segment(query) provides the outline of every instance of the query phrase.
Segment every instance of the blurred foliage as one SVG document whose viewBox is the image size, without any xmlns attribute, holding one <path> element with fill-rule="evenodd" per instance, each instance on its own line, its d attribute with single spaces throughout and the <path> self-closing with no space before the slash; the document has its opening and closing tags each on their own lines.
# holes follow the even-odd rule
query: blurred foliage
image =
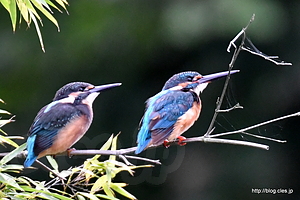
<svg viewBox="0 0 300 200">
<path fill-rule="evenodd" d="M 115 192 L 129 199 L 136 199 L 136 197 L 124 189 L 127 184 L 112 181 L 119 172 L 126 171 L 132 175 L 134 174 L 134 169 L 148 167 L 152 167 L 151 165 L 129 166 L 122 162 L 117 161 L 115 156 L 110 156 L 108 160 L 99 162 L 100 155 L 96 155 L 92 158 L 86 160 L 83 165 L 58 172 L 58 165 L 52 157 L 48 156 L 48 161 L 54 169 L 50 174 L 51 180 L 47 182 L 45 181 L 37 181 L 25 176 L 15 176 L 23 170 L 23 166 L 16 164 L 9 164 L 7 163 L 20 154 L 26 147 L 26 143 L 19 146 L 7 136 L 3 136 L 1 139 L 1 143 L 6 143 L 11 145 L 16 148 L 3 157 L 0 161 L 0 199 L 37 199 L 39 198 L 52 200 L 57 199 L 65 200 L 78 199 L 78 200 L 89 199 L 96 200 L 100 198 L 105 199 L 117 200 Z M 111 134 L 111 136 L 102 147 L 101 150 L 117 150 L 117 141 L 118 135 L 114 137 Z M 0 119 L 1 126 L 2 126 L 12 121 Z M 0 110 L 0 113 L 11 114 L 4 110 Z M 100 193 L 104 191 L 104 195 Z"/>
<path fill-rule="evenodd" d="M 50 6 L 54 8 L 60 12 L 63 12 L 50 0 L 0 0 L 0 2 L 8 12 L 10 16 L 11 21 L 13 30 L 14 32 L 16 29 L 17 21 L 17 17 L 18 13 L 17 10 L 18 8 L 20 15 L 21 13 L 20 21 L 20 23 L 22 19 L 26 22 L 28 27 L 30 27 L 31 22 L 33 21 L 35 26 L 40 43 L 42 50 L 45 51 L 44 45 L 41 32 L 39 27 L 38 20 L 42 26 L 43 25 L 42 20 L 42 19 L 36 10 L 37 9 L 53 23 L 57 27 L 59 32 L 59 26 L 57 20 L 53 17 L 53 13 L 50 7 Z M 69 3 L 65 0 L 55 0 L 56 3 L 60 5 L 63 9 L 67 11 L 65 6 Z"/>
</svg>

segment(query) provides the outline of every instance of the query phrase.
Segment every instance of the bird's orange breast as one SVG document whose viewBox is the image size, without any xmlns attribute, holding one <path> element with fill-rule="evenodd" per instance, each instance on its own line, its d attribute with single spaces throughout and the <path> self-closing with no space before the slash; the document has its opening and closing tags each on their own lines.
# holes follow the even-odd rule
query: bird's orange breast
<svg viewBox="0 0 300 200">
<path fill-rule="evenodd" d="M 87 116 L 83 115 L 74 119 L 58 132 L 57 136 L 55 136 L 53 143 L 51 147 L 43 151 L 39 154 L 38 158 L 48 155 L 54 155 L 65 151 L 68 149 L 80 139 L 85 133 L 88 129 L 91 123 L 91 119 L 90 121 Z"/>
<path fill-rule="evenodd" d="M 194 102 L 192 107 L 184 114 L 180 117 L 178 119 L 174 126 L 174 128 L 171 134 L 168 138 L 169 141 L 173 141 L 179 136 L 189 129 L 199 117 L 201 110 L 201 103 L 200 101 L 198 102 Z"/>
</svg>

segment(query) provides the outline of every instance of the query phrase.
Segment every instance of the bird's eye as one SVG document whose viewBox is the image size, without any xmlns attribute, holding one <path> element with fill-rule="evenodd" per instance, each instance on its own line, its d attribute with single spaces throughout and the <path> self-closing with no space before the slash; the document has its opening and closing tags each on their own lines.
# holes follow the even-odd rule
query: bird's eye
<svg viewBox="0 0 300 200">
<path fill-rule="evenodd" d="M 190 76 L 188 76 L 187 79 L 189 82 L 192 82 L 194 77 Z"/>
<path fill-rule="evenodd" d="M 80 86 L 79 91 L 83 92 L 85 89 L 85 87 L 81 87 Z"/>
</svg>

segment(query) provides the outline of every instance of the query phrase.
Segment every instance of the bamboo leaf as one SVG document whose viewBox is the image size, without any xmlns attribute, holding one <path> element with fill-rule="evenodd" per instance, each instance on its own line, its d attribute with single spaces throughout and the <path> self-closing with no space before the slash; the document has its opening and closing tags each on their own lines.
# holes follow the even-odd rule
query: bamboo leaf
<svg viewBox="0 0 300 200">
<path fill-rule="evenodd" d="M 42 21 L 41 18 L 36 11 L 30 0 L 21 0 L 24 1 L 26 7 L 28 11 L 30 19 L 34 20 L 33 19 L 30 15 L 30 12 L 35 15 L 35 16 L 40 22 L 42 25 Z"/>
<path fill-rule="evenodd" d="M 91 189 L 90 194 L 93 194 L 101 189 L 104 185 L 105 184 L 107 183 L 107 179 L 108 179 L 107 175 L 104 175 L 99 178 L 97 180 L 93 185 L 93 187 Z"/>
<path fill-rule="evenodd" d="M 9 12 L 12 23 L 13 31 L 17 30 L 16 29 L 16 21 L 17 17 L 16 6 L 16 0 L 11 0 L 10 3 L 10 12 Z"/>
<path fill-rule="evenodd" d="M 110 197 L 104 194 L 96 194 L 94 195 L 103 199 L 115 200 L 119 200 L 119 199 L 114 197 Z"/>
<path fill-rule="evenodd" d="M 51 9 L 48 4 L 47 4 L 45 0 L 36 0 L 37 2 L 45 7 L 52 13 L 53 13 Z M 30 0 L 32 1 L 34 0 Z"/>
<path fill-rule="evenodd" d="M 43 197 L 47 199 L 56 199 L 67 200 L 71 200 L 73 199 L 59 194 L 43 190 L 39 189 L 36 189 L 31 187 L 25 186 L 21 186 L 23 190 L 30 192 L 35 192 L 42 193 L 37 196 Z"/>
<path fill-rule="evenodd" d="M 120 183 L 122 184 L 115 183 L 111 183 L 110 187 L 115 191 L 120 194 L 130 199 L 134 200 L 138 199 L 130 193 L 121 187 L 125 184 L 126 186 L 125 182 L 124 184 Z"/>
<path fill-rule="evenodd" d="M 8 12 L 9 12 L 9 11 L 10 7 L 9 9 L 10 5 L 9 7 L 10 1 L 8 0 L 2 0 L 0 1 L 1 3 Z M 0 101 L 1 102 L 3 103 L 3 101 L 1 98 Z"/>
<path fill-rule="evenodd" d="M 6 184 L 11 186 L 19 190 L 24 191 L 18 184 L 15 180 L 14 177 L 13 177 L 8 174 L 4 173 L 0 173 L 0 181 L 2 184 Z"/>
<path fill-rule="evenodd" d="M 68 5 L 68 2 L 65 0 L 55 0 L 57 3 L 67 11 L 67 10 L 65 6 L 66 5 Z"/>
<path fill-rule="evenodd" d="M 55 159 L 51 156 L 46 156 L 47 159 L 50 165 L 53 167 L 54 171 L 58 173 L 59 172 L 58 167 L 58 165 Z"/>
<path fill-rule="evenodd" d="M 108 150 L 111 145 L 113 137 L 113 133 L 110 137 L 104 144 L 100 149 L 101 150 Z M 96 155 L 92 158 L 94 159 L 98 159 L 101 155 Z"/>
<path fill-rule="evenodd" d="M 20 11 L 20 13 L 23 18 L 29 27 L 30 21 L 31 23 L 28 13 L 28 8 L 25 3 L 25 2 L 21 0 L 22 1 L 17 1 L 17 5 Z M 21 18 L 20 19 L 21 21 Z"/>
<path fill-rule="evenodd" d="M 0 135 L 0 143 L 6 143 L 12 146 L 17 148 L 19 145 L 7 137 Z"/>
<path fill-rule="evenodd" d="M 85 198 L 81 195 L 78 194 L 78 195 L 75 196 L 79 199 L 77 200 L 85 200 Z"/>
<path fill-rule="evenodd" d="M 14 0 L 2 0 L 0 1 L 4 7 L 8 12 L 10 16 L 12 24 L 13 30 L 14 32 L 16 28 L 16 15 L 17 17 L 16 10 L 16 1 Z M 3 102 L 2 99 L 1 102 Z"/>
<path fill-rule="evenodd" d="M 79 192 L 77 193 L 88 198 L 92 200 L 99 200 L 95 195 L 88 193 L 83 192 Z"/>
<path fill-rule="evenodd" d="M 6 114 L 10 115 L 12 114 L 7 111 L 0 109 L 0 114 Z"/>
<path fill-rule="evenodd" d="M 0 128 L 5 125 L 9 123 L 14 122 L 13 117 L 15 116 L 11 117 L 10 119 L 6 120 L 0 120 Z"/>
<path fill-rule="evenodd" d="M 35 7 L 39 10 L 51 21 L 57 26 L 58 30 L 59 31 L 60 31 L 58 23 L 56 19 L 46 10 L 38 0 L 31 0 L 31 1 Z"/>
<path fill-rule="evenodd" d="M 41 32 L 39 28 L 39 26 L 37 22 L 34 14 L 30 11 L 29 12 L 30 16 L 33 21 L 35 25 L 38 36 L 42 50 L 43 50 L 44 53 L 45 51 L 45 50 L 42 37 Z"/>
<path fill-rule="evenodd" d="M 23 144 L 11 152 L 9 153 L 0 160 L 0 166 L 5 164 L 11 160 L 24 150 L 26 147 L 26 143 Z"/>
<path fill-rule="evenodd" d="M 108 184 L 104 184 L 103 187 L 103 189 L 107 196 L 108 195 L 110 197 L 114 197 L 115 196 L 114 193 Z"/>
<path fill-rule="evenodd" d="M 53 3 L 51 3 L 53 2 L 49 0 L 45 0 L 46 3 L 57 10 L 62 13 L 62 11 Z"/>
<path fill-rule="evenodd" d="M 117 134 L 113 139 L 112 141 L 111 150 L 116 150 L 117 148 L 117 143 L 118 135 L 120 134 Z M 116 156 L 114 155 L 110 155 L 109 158 L 109 160 L 116 160 Z"/>
</svg>

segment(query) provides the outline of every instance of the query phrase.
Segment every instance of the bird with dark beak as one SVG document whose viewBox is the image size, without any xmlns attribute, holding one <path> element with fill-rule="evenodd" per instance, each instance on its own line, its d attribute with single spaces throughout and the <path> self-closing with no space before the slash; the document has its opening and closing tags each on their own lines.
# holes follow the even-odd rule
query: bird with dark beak
<svg viewBox="0 0 300 200">
<path fill-rule="evenodd" d="M 29 130 L 29 136 L 27 140 L 27 150 L 28 152 L 27 157 L 24 163 L 24 167 L 30 167 L 35 161 L 37 159 L 47 155 L 55 155 L 66 151 L 80 139 L 84 135 L 91 125 L 93 117 L 93 113 L 92 106 L 93 102 L 100 93 L 101 92 L 121 85 L 121 83 L 108 84 L 99 86 L 95 86 L 89 83 L 81 82 L 72 82 L 64 86 L 57 91 L 53 100 L 51 103 L 43 107 L 38 113 L 34 120 L 34 121 Z"/>
<path fill-rule="evenodd" d="M 201 110 L 201 101 L 199 96 L 211 81 L 239 72 L 239 70 L 232 70 L 203 76 L 197 72 L 191 71 L 184 72 L 173 75 L 165 84 L 162 91 L 147 100 L 145 113 L 141 121 L 137 139 L 137 148 L 135 153 L 138 154 L 151 145 L 157 146 L 162 144 L 166 147 L 168 147 L 170 142 L 178 139 L 180 145 L 184 145 L 185 138 L 181 135 L 190 128 L 199 117 Z"/>
</svg>

